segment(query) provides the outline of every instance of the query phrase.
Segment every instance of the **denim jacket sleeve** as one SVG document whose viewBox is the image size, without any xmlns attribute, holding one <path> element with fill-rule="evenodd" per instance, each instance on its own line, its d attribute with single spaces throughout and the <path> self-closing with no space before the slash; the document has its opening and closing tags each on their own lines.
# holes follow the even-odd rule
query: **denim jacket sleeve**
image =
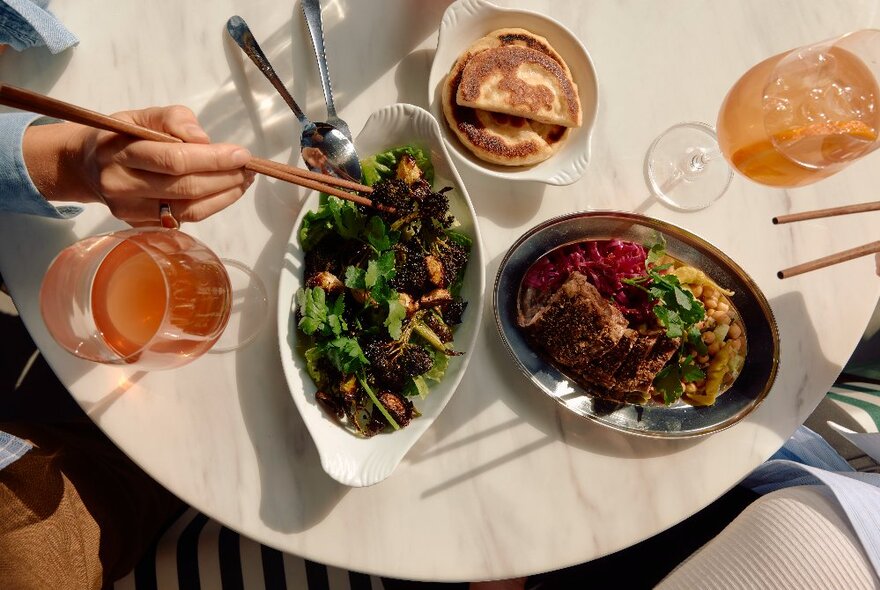
<svg viewBox="0 0 880 590">
<path fill-rule="evenodd" d="M 0 212 L 18 212 L 60 218 L 68 217 L 82 210 L 78 207 L 53 207 L 37 190 L 29 176 L 22 155 L 21 143 L 25 129 L 39 117 L 29 113 L 0 114 Z M 46 46 L 54 54 L 78 43 L 77 38 L 71 33 L 51 14 L 46 10 L 49 0 L 0 0 L 0 44 L 6 44 L 20 51 L 31 47 Z"/>
<path fill-rule="evenodd" d="M 28 173 L 22 154 L 22 138 L 27 127 L 40 116 L 29 113 L 0 113 L 0 212 L 22 213 L 57 218 L 66 218 L 78 213 L 83 209 L 75 206 L 62 206 L 56 207 L 49 203 L 36 188 Z"/>
<path fill-rule="evenodd" d="M 46 8 L 49 0 L 0 0 L 0 44 L 6 44 L 19 51 L 32 47 L 45 46 L 54 54 L 62 51 L 78 43 L 78 39 L 59 22 Z"/>
</svg>

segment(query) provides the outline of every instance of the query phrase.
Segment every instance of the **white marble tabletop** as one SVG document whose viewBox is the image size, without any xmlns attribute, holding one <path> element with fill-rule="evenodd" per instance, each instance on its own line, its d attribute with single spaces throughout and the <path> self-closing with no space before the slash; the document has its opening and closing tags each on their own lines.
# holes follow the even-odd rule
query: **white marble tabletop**
<svg viewBox="0 0 880 590">
<path fill-rule="evenodd" d="M 721 201 L 699 213 L 676 213 L 649 198 L 643 175 L 643 154 L 653 138 L 671 124 L 687 120 L 713 122 L 726 90 L 750 65 L 778 51 L 880 23 L 877 0 L 782 0 L 623 2 L 617 0 L 509 2 L 548 14 L 570 26 L 591 53 L 598 75 L 600 105 L 588 171 L 580 181 L 566 188 L 490 181 L 460 167 L 480 220 L 490 281 L 505 250 L 527 227 L 567 211 L 610 208 L 634 210 L 681 225 L 713 241 L 749 272 L 769 298 L 781 330 L 781 371 L 769 397 L 751 416 L 731 429 L 699 440 L 655 441 L 625 436 L 572 416 L 540 394 L 512 366 L 496 332 L 488 298 L 479 342 L 463 382 L 447 408 L 389 479 L 373 487 L 349 490 L 326 477 L 282 376 L 274 321 L 251 346 L 233 354 L 210 354 L 179 370 L 144 374 L 80 361 L 62 352 L 47 334 L 36 303 L 40 280 L 52 256 L 76 238 L 121 227 L 99 205 L 70 222 L 0 215 L 0 269 L 30 331 L 54 370 L 89 416 L 141 467 L 185 501 L 232 528 L 269 545 L 325 563 L 411 579 L 458 580 L 515 576 L 571 565 L 621 549 L 669 527 L 713 501 L 777 449 L 815 407 L 854 348 L 880 292 L 871 257 L 783 281 L 774 276 L 778 269 L 876 239 L 877 213 L 784 226 L 771 226 L 770 217 L 786 212 L 876 199 L 880 178 L 878 153 L 811 187 L 788 191 L 765 188 L 737 176 Z M 212 0 L 133 2 L 110 0 L 54 0 L 53 9 L 82 41 L 77 49 L 55 57 L 39 50 L 0 59 L 0 79 L 105 112 L 172 102 L 191 106 L 214 139 L 241 143 L 263 157 L 296 162 L 297 122 L 271 88 L 225 39 L 224 22 L 234 13 L 245 17 L 296 98 L 318 121 L 325 114 L 315 64 L 298 4 L 275 0 Z M 355 132 L 375 109 L 396 101 L 428 106 L 427 83 L 438 25 L 448 2 L 325 0 L 325 29 L 337 107 Z M 185 228 L 223 255 L 251 265 L 274 292 L 287 240 L 306 190 L 261 177 L 241 201 L 207 221 Z"/>
</svg>

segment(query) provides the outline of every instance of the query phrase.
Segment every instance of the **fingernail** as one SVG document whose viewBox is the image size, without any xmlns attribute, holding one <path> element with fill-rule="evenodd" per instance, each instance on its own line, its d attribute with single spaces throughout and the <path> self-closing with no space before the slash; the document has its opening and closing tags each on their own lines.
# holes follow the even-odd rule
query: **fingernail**
<svg viewBox="0 0 880 590">
<path fill-rule="evenodd" d="M 243 166 L 249 161 L 251 160 L 251 155 L 249 151 L 243 148 L 238 148 L 232 153 L 231 158 L 233 165 L 238 167 Z"/>
<path fill-rule="evenodd" d="M 201 139 L 205 140 L 210 141 L 210 139 L 206 132 L 199 126 L 195 124 L 190 124 L 185 126 L 184 130 L 190 139 L 190 140 L 197 139 Z"/>
</svg>

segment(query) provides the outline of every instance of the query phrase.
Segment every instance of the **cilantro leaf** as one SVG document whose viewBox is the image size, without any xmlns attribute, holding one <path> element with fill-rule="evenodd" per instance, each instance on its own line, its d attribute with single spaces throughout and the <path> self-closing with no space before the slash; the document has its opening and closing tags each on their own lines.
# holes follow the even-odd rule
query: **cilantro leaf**
<svg viewBox="0 0 880 590">
<path fill-rule="evenodd" d="M 649 247 L 646 260 L 646 266 L 655 266 L 660 259 L 666 254 L 666 244 L 665 239 L 661 234 L 657 234 L 658 241 Z"/>
<path fill-rule="evenodd" d="M 678 351 L 673 359 L 657 373 L 653 382 L 655 389 L 663 394 L 664 404 L 670 405 L 679 399 L 684 392 L 684 383 L 698 381 L 706 377 L 705 373 L 695 364 L 693 355 L 682 358 Z"/>
<path fill-rule="evenodd" d="M 708 348 L 702 339 L 702 333 L 697 325 L 692 325 L 687 332 L 687 340 L 692 345 L 699 355 L 704 355 L 708 353 Z"/>
<path fill-rule="evenodd" d="M 369 364 L 357 340 L 350 337 L 341 336 L 319 344 L 320 349 L 323 355 L 341 372 L 345 374 L 354 374 L 361 370 Z"/>
<path fill-rule="evenodd" d="M 365 270 L 353 266 L 348 266 L 346 269 L 345 278 L 344 285 L 351 289 L 366 289 Z"/>
<path fill-rule="evenodd" d="M 307 335 L 319 334 L 325 336 L 339 336 L 348 328 L 343 318 L 344 306 L 344 295 L 340 294 L 332 306 L 327 307 L 325 291 L 319 287 L 313 288 L 302 289 L 296 293 L 296 301 L 302 316 L 298 324 L 299 328 Z"/>
<path fill-rule="evenodd" d="M 373 216 L 369 220 L 364 230 L 364 236 L 369 244 L 378 252 L 382 252 L 389 249 L 397 242 L 398 236 L 398 232 L 391 232 L 387 231 L 386 226 L 382 219 L 377 216 Z"/>
<path fill-rule="evenodd" d="M 398 340 L 401 335 L 403 321 L 406 317 L 406 308 L 398 299 L 388 301 L 388 313 L 384 323 L 392 339 Z"/>
<path fill-rule="evenodd" d="M 682 380 L 686 382 L 692 382 L 701 380 L 706 378 L 706 373 L 695 364 L 693 355 L 688 355 L 686 358 L 680 361 L 679 365 L 681 372 Z"/>
<path fill-rule="evenodd" d="M 327 196 L 317 210 L 308 212 L 304 218 L 298 234 L 302 246 L 305 251 L 312 250 L 325 237 L 334 231 L 343 238 L 351 239 L 358 238 L 365 225 L 365 221 L 354 203 L 331 196 Z"/>
<path fill-rule="evenodd" d="M 380 278 L 389 283 L 394 277 L 396 273 L 395 264 L 395 254 L 391 251 L 385 252 L 376 259 L 370 260 L 364 277 L 366 287 L 371 288 L 378 284 Z"/>
<path fill-rule="evenodd" d="M 676 304 L 680 307 L 687 311 L 691 310 L 693 300 L 693 296 L 689 297 L 684 292 L 678 285 L 673 287 L 673 292 L 675 299 Z"/>
<path fill-rule="evenodd" d="M 681 376 L 677 362 L 666 364 L 656 376 L 653 382 L 654 387 L 663 394 L 664 402 L 667 405 L 671 405 L 680 398 L 684 391 L 684 388 L 681 382 Z"/>
<path fill-rule="evenodd" d="M 331 212 L 337 233 L 344 238 L 353 239 L 359 236 L 365 224 L 364 218 L 357 209 L 354 203 L 331 196 L 328 200 L 327 205 Z"/>
<path fill-rule="evenodd" d="M 297 292 L 296 297 L 296 301 L 301 313 L 301 318 L 298 325 L 306 335 L 312 335 L 321 328 L 326 321 L 328 311 L 325 302 L 325 294 L 323 289 L 317 288 L 312 289 L 302 289 Z"/>
</svg>

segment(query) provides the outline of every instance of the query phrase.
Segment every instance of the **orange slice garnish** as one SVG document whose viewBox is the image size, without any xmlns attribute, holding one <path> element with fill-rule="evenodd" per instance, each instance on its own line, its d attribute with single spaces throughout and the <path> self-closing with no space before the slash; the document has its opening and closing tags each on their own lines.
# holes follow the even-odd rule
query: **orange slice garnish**
<svg viewBox="0 0 880 590">
<path fill-rule="evenodd" d="M 878 137 L 877 131 L 864 122 L 857 120 L 844 121 L 821 122 L 789 129 L 773 135 L 774 142 L 786 144 L 810 137 L 844 135 L 857 139 L 870 142 L 875 141 Z"/>
<path fill-rule="evenodd" d="M 878 137 L 877 131 L 863 121 L 857 120 L 816 123 L 784 131 L 773 136 L 773 143 L 785 152 L 787 156 L 797 161 L 820 167 L 851 161 L 867 153 Z"/>
</svg>

